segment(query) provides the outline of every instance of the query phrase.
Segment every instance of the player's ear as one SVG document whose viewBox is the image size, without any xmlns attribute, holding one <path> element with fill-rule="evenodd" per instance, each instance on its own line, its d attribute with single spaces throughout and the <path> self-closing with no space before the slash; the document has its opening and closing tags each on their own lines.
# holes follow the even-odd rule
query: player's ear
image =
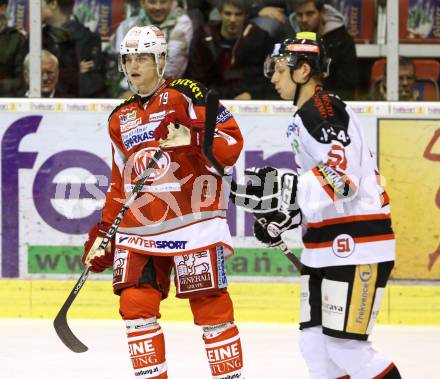
<svg viewBox="0 0 440 379">
<path fill-rule="evenodd" d="M 301 73 L 304 78 L 308 78 L 311 74 L 311 67 L 308 63 L 304 62 L 303 62 L 300 68 L 301 69 Z"/>
<path fill-rule="evenodd" d="M 164 68 L 166 63 L 166 57 L 164 54 L 160 56 L 159 61 L 159 68 L 161 72 Z"/>
</svg>

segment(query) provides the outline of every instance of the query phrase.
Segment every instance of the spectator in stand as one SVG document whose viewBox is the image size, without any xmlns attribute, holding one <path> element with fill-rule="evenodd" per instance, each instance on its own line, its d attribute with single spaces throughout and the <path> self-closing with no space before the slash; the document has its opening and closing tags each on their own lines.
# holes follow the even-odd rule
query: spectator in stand
<svg viewBox="0 0 440 379">
<path fill-rule="evenodd" d="M 285 0 L 253 0 L 251 6 L 249 17 L 252 22 L 264 30 L 267 31 L 274 40 L 278 40 L 283 38 L 283 33 L 286 27 L 287 17 L 287 5 Z"/>
<path fill-rule="evenodd" d="M 207 22 L 210 18 L 212 11 L 216 9 L 217 0 L 181 0 L 183 1 L 179 2 L 183 8 L 187 10 L 189 15 L 190 15 L 192 11 L 198 11 L 205 21 Z"/>
<path fill-rule="evenodd" d="M 135 26 L 143 26 L 154 25 L 160 28 L 165 34 L 168 44 L 168 51 L 167 64 L 164 77 L 169 78 L 178 78 L 182 76 L 187 68 L 190 44 L 193 36 L 193 26 L 191 20 L 184 9 L 178 5 L 176 0 L 140 0 L 141 5 L 141 9 L 138 15 L 127 19 L 120 24 L 115 33 L 110 40 L 109 53 L 116 57 L 119 53 L 119 49 L 123 38 L 130 29 Z M 128 88 L 124 80 L 123 89 Z M 121 74 L 118 81 L 122 78 Z"/>
<path fill-rule="evenodd" d="M 73 15 L 74 0 L 42 0 L 42 20 L 44 24 L 43 31 L 43 47 L 53 53 L 59 59 L 59 85 L 63 92 L 73 97 L 101 97 L 105 95 L 103 66 L 103 58 L 101 50 L 101 40 L 99 34 L 91 31 L 78 21 Z"/>
<path fill-rule="evenodd" d="M 221 98 L 243 100 L 256 99 L 275 98 L 274 90 L 270 88 L 270 84 L 264 77 L 262 67 L 266 56 L 271 52 L 273 41 L 267 32 L 248 21 L 249 7 L 247 0 L 220 0 L 218 6 L 221 17 L 221 22 L 212 21 L 205 25 L 204 33 L 197 33 L 192 44 L 187 76 L 203 83 L 209 87 L 215 88 L 219 91 Z"/>
<path fill-rule="evenodd" d="M 303 31 L 315 32 L 321 36 L 323 40 L 327 55 L 331 59 L 330 68 L 330 75 L 324 82 L 324 86 L 326 90 L 337 92 L 342 99 L 351 100 L 355 99 L 355 93 L 357 81 L 357 62 L 355 44 L 354 40 L 345 27 L 343 15 L 330 5 L 324 4 L 324 0 L 289 0 L 290 2 L 294 1 L 293 5 L 294 13 L 289 14 L 289 21 L 287 25 L 286 37 L 292 37 L 296 32 Z"/>
<path fill-rule="evenodd" d="M 419 92 L 416 87 L 415 65 L 411 59 L 404 57 L 399 57 L 399 101 L 419 101 L 423 100 Z M 386 67 L 385 65 L 384 77 L 374 86 L 373 90 L 365 100 L 387 101 L 386 74 Z"/>
<path fill-rule="evenodd" d="M 7 25 L 7 17 L 6 15 L 8 0 L 0 0 L 0 48 L 2 52 L 0 62 L 0 97 L 15 97 L 20 95 L 20 91 L 23 85 L 23 61 L 27 51 L 27 46 L 26 37 L 18 30 Z"/>
<path fill-rule="evenodd" d="M 48 51 L 43 49 L 41 56 L 41 97 L 46 98 L 58 98 L 67 97 L 61 92 L 60 92 L 57 86 L 59 77 L 59 63 L 57 57 Z M 26 85 L 26 90 L 25 97 L 29 97 L 29 65 L 30 59 L 29 54 L 25 57 L 24 64 L 24 78 Z"/>
</svg>

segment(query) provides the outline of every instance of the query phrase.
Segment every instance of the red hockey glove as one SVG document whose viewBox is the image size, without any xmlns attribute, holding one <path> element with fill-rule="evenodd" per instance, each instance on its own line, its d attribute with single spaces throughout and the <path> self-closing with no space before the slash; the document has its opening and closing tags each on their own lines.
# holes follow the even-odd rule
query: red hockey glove
<svg viewBox="0 0 440 379">
<path fill-rule="evenodd" d="M 183 152 L 189 152 L 193 151 L 197 152 L 201 150 L 204 134 L 204 122 L 191 119 L 185 115 L 178 116 L 176 111 L 167 114 L 155 130 L 154 135 L 155 140 L 159 141 L 159 144 L 162 150 L 182 153 Z"/>
<path fill-rule="evenodd" d="M 108 268 L 112 267 L 113 265 L 115 247 L 114 243 L 114 239 L 110 240 L 110 241 L 105 250 L 99 248 L 108 228 L 101 224 L 97 222 L 90 230 L 88 234 L 88 238 L 84 245 L 84 252 L 82 258 L 82 264 L 90 264 L 90 271 L 95 272 L 101 272 Z"/>
</svg>

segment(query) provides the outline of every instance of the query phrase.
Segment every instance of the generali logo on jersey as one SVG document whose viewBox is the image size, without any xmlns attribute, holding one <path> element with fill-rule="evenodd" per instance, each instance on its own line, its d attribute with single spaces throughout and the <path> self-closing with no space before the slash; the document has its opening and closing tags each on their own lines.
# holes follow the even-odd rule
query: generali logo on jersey
<svg viewBox="0 0 440 379">
<path fill-rule="evenodd" d="M 180 293 L 190 292 L 196 290 L 206 290 L 214 287 L 214 284 L 212 272 L 212 265 L 208 251 L 204 251 L 196 253 L 184 255 L 175 257 L 176 270 L 177 274 Z"/>
<path fill-rule="evenodd" d="M 128 253 L 126 250 L 116 249 L 115 253 L 115 257 L 113 267 L 113 284 L 115 284 L 123 282 L 125 275 L 127 265 L 127 261 Z"/>
</svg>

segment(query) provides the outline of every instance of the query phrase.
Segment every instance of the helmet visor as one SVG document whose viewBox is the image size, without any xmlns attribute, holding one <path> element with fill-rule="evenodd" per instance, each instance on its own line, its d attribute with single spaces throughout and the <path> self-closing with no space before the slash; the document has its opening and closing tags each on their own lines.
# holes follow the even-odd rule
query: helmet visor
<svg viewBox="0 0 440 379">
<path fill-rule="evenodd" d="M 264 75 L 265 77 L 270 79 L 272 76 L 275 70 L 275 59 L 277 58 L 270 56 L 272 55 L 268 55 L 265 60 L 263 69 L 264 71 Z"/>
<path fill-rule="evenodd" d="M 297 56 L 289 55 L 281 55 L 275 56 L 267 56 L 264 63 L 264 73 L 265 77 L 270 79 L 273 75 L 277 69 L 279 67 L 283 66 L 287 66 L 292 69 L 296 68 L 298 60 Z"/>
</svg>

